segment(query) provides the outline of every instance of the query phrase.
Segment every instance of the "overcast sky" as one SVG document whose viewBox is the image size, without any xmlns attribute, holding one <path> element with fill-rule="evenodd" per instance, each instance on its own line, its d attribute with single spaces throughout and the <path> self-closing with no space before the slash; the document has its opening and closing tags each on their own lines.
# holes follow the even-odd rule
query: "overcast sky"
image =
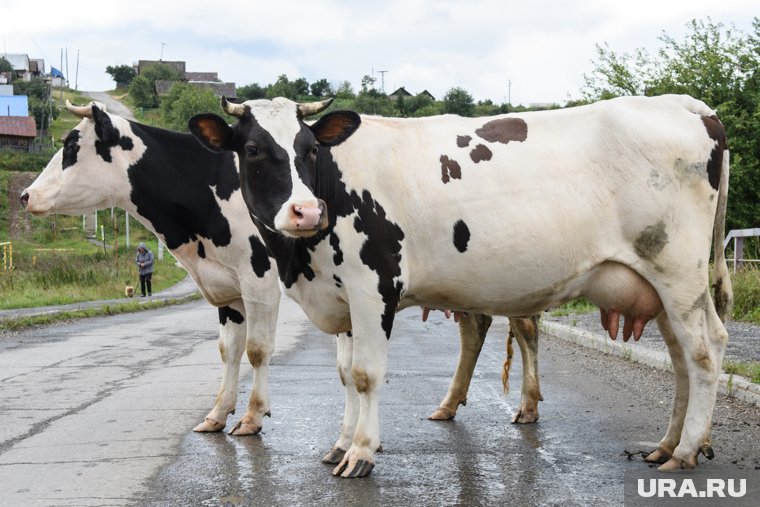
<svg viewBox="0 0 760 507">
<path fill-rule="evenodd" d="M 0 0 L 0 51 L 45 59 L 47 69 L 60 66 L 62 48 L 68 50 L 68 78 L 79 90 L 98 91 L 115 88 L 105 69 L 108 65 L 132 64 L 140 59 L 184 60 L 188 71 L 216 71 L 221 79 L 240 86 L 255 82 L 264 85 L 274 82 L 278 75 L 285 74 L 292 80 L 301 76 L 312 82 L 323 77 L 333 83 L 349 80 L 357 92 L 363 75 L 375 75 L 378 89 L 384 72 L 384 87 L 388 94 L 401 85 L 414 94 L 426 89 L 439 99 L 452 87 L 459 86 L 470 92 L 476 100 L 490 99 L 498 103 L 507 101 L 510 80 L 512 104 L 561 102 L 579 97 L 584 73 L 590 72 L 595 44 L 607 42 L 614 51 L 629 51 L 638 47 L 657 48 L 663 32 L 680 39 L 689 20 L 710 18 L 749 33 L 753 16 L 760 16 L 759 0 L 521 0 L 396 0 L 367 2 L 358 0 L 260 1 L 164 1 L 156 0 L 51 2 L 35 0 Z"/>
</svg>

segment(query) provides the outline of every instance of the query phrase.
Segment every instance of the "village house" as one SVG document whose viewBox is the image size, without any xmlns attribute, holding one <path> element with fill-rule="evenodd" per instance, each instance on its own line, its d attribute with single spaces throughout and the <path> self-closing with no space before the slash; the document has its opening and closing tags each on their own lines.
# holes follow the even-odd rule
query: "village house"
<svg viewBox="0 0 760 507">
<path fill-rule="evenodd" d="M 186 71 L 186 62 L 182 61 L 163 61 L 141 60 L 134 66 L 137 76 L 149 66 L 157 64 L 167 65 L 175 69 L 184 79 L 184 81 L 193 86 L 210 89 L 216 96 L 220 97 L 223 95 L 231 99 L 236 99 L 236 86 L 234 82 L 222 82 L 219 78 L 217 72 L 190 72 Z M 156 80 L 155 84 L 157 96 L 161 97 L 166 95 L 174 82 L 169 80 Z"/>
</svg>

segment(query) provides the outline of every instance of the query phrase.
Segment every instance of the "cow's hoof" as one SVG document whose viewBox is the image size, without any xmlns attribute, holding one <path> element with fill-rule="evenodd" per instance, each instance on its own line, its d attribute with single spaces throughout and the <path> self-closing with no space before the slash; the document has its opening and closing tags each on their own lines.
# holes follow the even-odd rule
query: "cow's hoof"
<svg viewBox="0 0 760 507">
<path fill-rule="evenodd" d="M 322 458 L 322 463 L 336 465 L 340 463 L 343 459 L 347 451 L 338 447 L 335 447 Z"/>
<path fill-rule="evenodd" d="M 333 475 L 345 478 L 357 478 L 369 476 L 374 467 L 374 463 L 364 460 L 358 460 L 352 463 L 345 460 L 332 471 Z"/>
<path fill-rule="evenodd" d="M 537 422 L 539 418 L 539 415 L 537 411 L 518 411 L 514 416 L 511 422 L 514 424 L 528 424 Z"/>
<path fill-rule="evenodd" d="M 645 462 L 659 464 L 663 464 L 670 460 L 672 453 L 667 452 L 659 448 L 658 448 L 646 456 L 644 459 Z"/>
<path fill-rule="evenodd" d="M 450 420 L 454 419 L 456 412 L 443 407 L 439 407 L 439 408 L 435 410 L 433 414 L 428 417 L 429 420 L 439 420 L 443 421 Z"/>
<path fill-rule="evenodd" d="M 262 425 L 244 421 L 245 420 L 240 420 L 232 429 L 228 434 L 235 436 L 244 436 L 255 435 L 259 433 L 262 429 Z"/>
<path fill-rule="evenodd" d="M 658 467 L 658 471 L 663 472 L 667 472 L 684 469 L 692 469 L 696 468 L 697 462 L 696 457 L 692 457 L 689 459 L 679 459 L 674 456 L 665 463 Z"/>
<path fill-rule="evenodd" d="M 204 421 L 193 428 L 193 431 L 198 432 L 218 432 L 225 428 L 225 423 L 206 417 Z"/>
<path fill-rule="evenodd" d="M 714 452 L 712 448 L 709 444 L 704 444 L 700 449 L 700 453 L 704 455 L 708 460 L 710 460 L 714 459 Z"/>
</svg>

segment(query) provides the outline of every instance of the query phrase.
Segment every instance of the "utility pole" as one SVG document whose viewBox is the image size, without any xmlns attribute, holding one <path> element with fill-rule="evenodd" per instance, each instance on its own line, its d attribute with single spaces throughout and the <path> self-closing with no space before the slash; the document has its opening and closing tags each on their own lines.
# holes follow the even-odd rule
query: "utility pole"
<svg viewBox="0 0 760 507">
<path fill-rule="evenodd" d="M 509 108 L 511 107 L 511 80 L 508 80 L 508 97 L 507 108 L 507 112 L 509 112 Z"/>
<path fill-rule="evenodd" d="M 70 77 L 69 70 L 68 52 L 68 48 L 65 48 L 66 58 L 66 79 L 67 83 L 70 83 L 69 78 Z"/>
<path fill-rule="evenodd" d="M 163 42 L 161 44 L 161 51 L 159 61 L 162 61 L 164 47 L 166 44 L 167 43 Z"/>
<path fill-rule="evenodd" d="M 384 75 L 389 71 L 387 70 L 378 70 L 380 71 L 376 71 L 381 74 L 381 89 L 383 94 L 385 93 L 384 84 Z"/>
<path fill-rule="evenodd" d="M 59 99 L 62 103 L 63 99 L 63 85 L 64 79 L 63 75 L 60 79 L 60 95 Z M 63 63 L 63 47 L 61 50 L 61 60 L 60 69 L 62 75 L 63 73 L 63 68 L 64 70 Z"/>
<path fill-rule="evenodd" d="M 78 48 L 77 53 L 76 69 L 75 74 L 75 90 L 78 90 L 78 77 L 79 57 L 80 51 Z"/>
</svg>

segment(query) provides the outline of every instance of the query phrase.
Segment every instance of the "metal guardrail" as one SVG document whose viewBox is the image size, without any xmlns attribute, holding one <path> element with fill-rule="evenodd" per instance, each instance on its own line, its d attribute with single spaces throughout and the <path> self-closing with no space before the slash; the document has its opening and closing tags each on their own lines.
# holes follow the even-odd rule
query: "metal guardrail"
<svg viewBox="0 0 760 507">
<path fill-rule="evenodd" d="M 0 242 L 0 247 L 2 247 L 3 269 L 4 272 L 8 271 L 13 269 L 13 251 L 12 242 Z"/>
<path fill-rule="evenodd" d="M 729 259 L 728 262 L 733 262 L 733 270 L 734 272 L 745 263 L 760 263 L 760 259 L 744 259 L 743 254 L 744 238 L 751 237 L 756 237 L 760 236 L 760 228 L 747 229 L 731 230 L 724 240 L 723 245 L 724 250 L 733 239 L 734 243 L 733 259 Z"/>
</svg>

